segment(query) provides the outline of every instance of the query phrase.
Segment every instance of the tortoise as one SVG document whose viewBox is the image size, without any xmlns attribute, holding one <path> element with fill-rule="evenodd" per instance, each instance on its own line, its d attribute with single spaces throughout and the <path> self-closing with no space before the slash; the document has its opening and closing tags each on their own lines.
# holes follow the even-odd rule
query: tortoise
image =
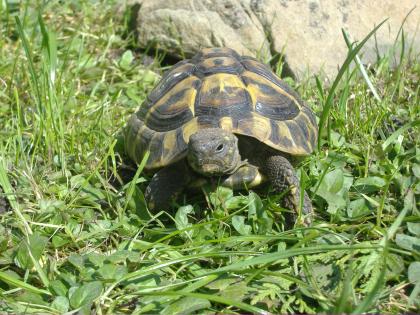
<svg viewBox="0 0 420 315">
<path fill-rule="evenodd" d="M 298 156 L 304 156 L 311 153 L 317 140 L 317 128 L 314 114 L 294 90 L 272 72 L 269 67 L 252 57 L 239 55 L 236 51 L 228 48 L 206 48 L 197 53 L 194 57 L 179 62 L 166 72 L 137 111 L 130 117 L 125 130 L 125 149 L 128 156 L 136 163 L 140 163 L 148 150 L 149 155 L 144 168 L 155 173 L 144 193 L 150 209 L 167 210 L 173 200 L 187 188 L 193 186 L 200 181 L 217 178 L 220 185 L 237 189 L 252 188 L 266 181 L 270 182 L 274 190 L 278 192 L 285 191 L 284 206 L 296 211 L 300 208 L 300 184 L 292 165 Z M 312 214 L 312 204 L 307 194 L 303 191 L 303 202 L 301 211 L 310 218 Z"/>
</svg>

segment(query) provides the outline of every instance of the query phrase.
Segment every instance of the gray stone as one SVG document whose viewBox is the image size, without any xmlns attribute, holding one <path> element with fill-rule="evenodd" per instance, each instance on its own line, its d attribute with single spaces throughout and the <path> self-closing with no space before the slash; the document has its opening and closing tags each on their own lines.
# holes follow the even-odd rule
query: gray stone
<svg viewBox="0 0 420 315">
<path fill-rule="evenodd" d="M 376 61 L 377 53 L 383 54 L 393 47 L 399 30 L 406 16 L 420 2 L 413 0 L 372 0 L 368 1 L 356 0 L 325 1 L 319 0 L 300 1 L 286 0 L 254 0 L 250 3 L 257 3 L 258 10 L 254 10 L 264 26 L 272 41 L 272 49 L 277 52 L 284 50 L 286 60 L 291 69 L 300 76 L 307 71 L 311 73 L 323 73 L 333 79 L 339 67 L 347 56 L 348 50 L 341 29 L 346 30 L 352 41 L 360 41 L 377 25 L 386 18 L 390 18 L 366 44 L 361 54 L 364 63 L 370 63 Z M 418 31 L 420 19 L 420 7 L 417 7 L 408 17 L 404 25 L 404 29 L 407 42 L 413 41 L 413 46 L 416 52 L 420 52 L 420 35 Z"/>
<path fill-rule="evenodd" d="M 232 47 L 242 54 L 255 55 L 259 52 L 269 56 L 268 43 L 265 36 L 263 27 L 256 16 L 247 8 L 242 6 L 240 0 L 205 0 L 201 1 L 179 0 L 155 0 L 151 1 L 139 1 L 141 5 L 137 19 L 137 31 L 139 43 L 142 47 L 156 46 L 178 56 L 190 56 L 202 48 L 206 47 L 225 46 Z"/>
<path fill-rule="evenodd" d="M 152 46 L 163 49 L 179 57 L 189 57 L 203 47 L 225 46 L 233 48 L 242 54 L 257 56 L 265 61 L 275 55 L 282 54 L 291 70 L 299 78 L 308 73 L 324 74 L 332 79 L 348 53 L 341 29 L 345 29 L 353 41 L 360 41 L 377 25 L 385 18 L 389 18 L 376 34 L 375 38 L 371 38 L 362 52 L 362 59 L 365 63 L 374 62 L 378 53 L 383 54 L 393 48 L 401 26 L 404 21 L 404 32 L 407 45 L 411 45 L 415 54 L 419 54 L 420 46 L 419 24 L 420 20 L 420 6 L 414 9 L 407 18 L 407 14 L 418 4 L 418 0 L 372 0 L 368 1 L 356 0 L 342 0 L 338 1 L 326 0 L 144 0 L 130 0 L 131 4 L 136 3 L 141 4 L 136 19 L 136 28 L 139 43 L 143 48 Z"/>
</svg>

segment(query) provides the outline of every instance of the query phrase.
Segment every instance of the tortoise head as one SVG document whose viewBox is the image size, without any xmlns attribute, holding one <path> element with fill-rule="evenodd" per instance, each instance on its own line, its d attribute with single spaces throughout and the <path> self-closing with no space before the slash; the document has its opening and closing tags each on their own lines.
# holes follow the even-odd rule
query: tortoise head
<svg viewBox="0 0 420 315">
<path fill-rule="evenodd" d="M 190 137 L 188 147 L 188 153 L 187 155 L 188 161 L 193 170 L 205 176 L 219 176 L 225 174 L 232 174 L 241 164 L 241 158 L 239 153 L 237 137 L 232 133 L 219 128 L 200 129 Z"/>
</svg>

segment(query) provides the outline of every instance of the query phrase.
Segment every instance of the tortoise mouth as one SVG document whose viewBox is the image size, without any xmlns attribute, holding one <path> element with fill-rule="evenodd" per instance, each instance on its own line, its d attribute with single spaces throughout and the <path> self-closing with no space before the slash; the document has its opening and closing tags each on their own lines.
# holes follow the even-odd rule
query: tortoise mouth
<svg viewBox="0 0 420 315">
<path fill-rule="evenodd" d="M 207 174 L 216 174 L 220 172 L 220 165 L 216 164 L 205 164 L 201 167 L 203 171 L 203 172 Z"/>
<path fill-rule="evenodd" d="M 191 161 L 190 159 L 190 164 L 193 169 L 198 173 L 202 175 L 210 177 L 211 176 L 219 176 L 225 174 L 227 171 L 225 165 L 223 165 L 222 161 L 209 160 L 205 159 L 207 160 L 195 161 Z"/>
</svg>

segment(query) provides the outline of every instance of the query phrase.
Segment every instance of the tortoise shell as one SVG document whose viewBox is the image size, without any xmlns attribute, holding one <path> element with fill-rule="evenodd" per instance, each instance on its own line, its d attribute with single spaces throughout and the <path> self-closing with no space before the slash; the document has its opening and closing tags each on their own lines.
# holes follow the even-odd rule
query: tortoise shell
<svg viewBox="0 0 420 315">
<path fill-rule="evenodd" d="M 145 167 L 149 169 L 159 168 L 168 165 L 185 157 L 189 139 L 199 128 L 222 128 L 235 134 L 253 137 L 272 148 L 293 155 L 306 155 L 312 152 L 317 139 L 316 121 L 313 113 L 293 90 L 275 75 L 268 67 L 252 57 L 238 55 L 235 51 L 227 48 L 209 48 L 201 51 L 192 58 L 178 62 L 165 74 L 140 107 L 138 111 L 132 115 L 127 125 L 125 137 L 126 152 L 136 163 L 140 163 L 146 151 L 151 151 Z"/>
</svg>

